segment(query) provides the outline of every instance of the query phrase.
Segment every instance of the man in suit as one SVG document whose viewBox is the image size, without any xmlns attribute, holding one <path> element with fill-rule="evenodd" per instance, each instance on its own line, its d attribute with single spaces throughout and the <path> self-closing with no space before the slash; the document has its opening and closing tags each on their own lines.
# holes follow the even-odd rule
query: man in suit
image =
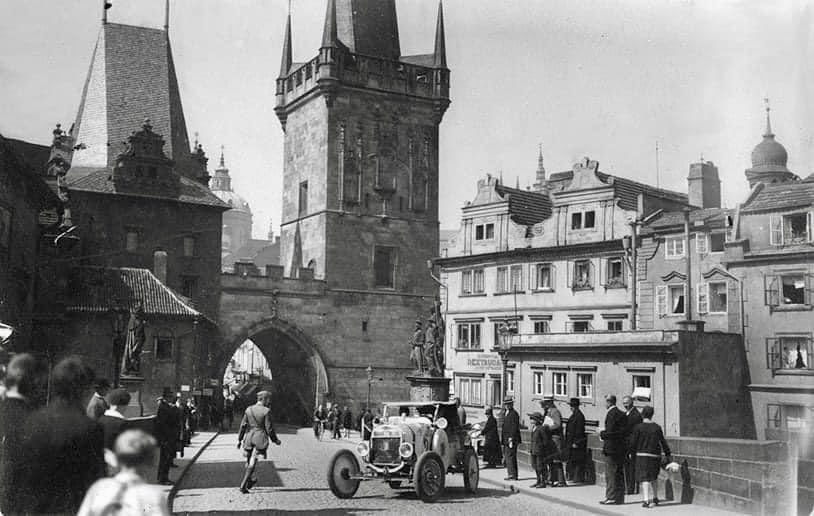
<svg viewBox="0 0 814 516">
<path fill-rule="evenodd" d="M 627 418 L 623 412 L 616 407 L 616 395 L 609 394 L 605 396 L 607 409 L 604 429 L 599 433 L 603 443 L 603 453 L 607 459 L 606 482 L 606 498 L 599 503 L 604 505 L 613 504 L 624 504 L 625 489 L 624 484 L 624 463 L 627 450 L 625 431 Z"/>
<path fill-rule="evenodd" d="M 629 452 L 632 447 L 631 436 L 635 427 L 642 422 L 642 417 L 640 413 L 633 403 L 631 396 L 624 396 L 622 402 L 627 420 L 625 431 L 625 440 L 628 450 L 625 455 L 624 473 L 626 490 L 626 494 L 638 494 L 639 490 L 635 472 L 635 464 L 636 456 Z"/>
<path fill-rule="evenodd" d="M 15 506 L 7 511 L 11 514 L 76 514 L 89 487 L 106 473 L 103 455 L 103 431 L 99 423 L 87 417 L 83 400 L 93 381 L 93 371 L 76 356 L 62 359 L 54 368 L 51 377 L 51 403 L 35 412 L 28 418 L 26 432 L 19 445 L 14 451 L 22 465 L 7 487 L 18 496 Z"/>
<path fill-rule="evenodd" d="M 517 480 L 518 476 L 517 453 L 517 449 L 521 442 L 520 425 L 519 414 L 514 410 L 513 403 L 513 398 L 507 397 L 504 401 L 506 412 L 502 430 L 501 442 L 504 447 L 504 454 L 508 475 L 504 480 Z"/>
<path fill-rule="evenodd" d="M 14 452 L 18 449 L 27 429 L 26 420 L 36 410 L 35 400 L 44 376 L 41 365 L 32 355 L 24 353 L 15 355 L 8 365 L 6 377 L 4 381 L 6 389 L 4 397 L 0 399 L 0 512 L 8 514 L 15 512 L 17 493 L 8 489 L 14 477 L 20 473 L 17 468 L 25 464 L 25 458 Z"/>
<path fill-rule="evenodd" d="M 110 383 L 105 378 L 100 378 L 95 383 L 95 391 L 90 400 L 87 406 L 86 411 L 87 416 L 94 420 L 98 420 L 103 415 L 106 410 L 110 408 L 108 403 L 105 398 L 105 397 L 110 389 Z"/>
<path fill-rule="evenodd" d="M 155 421 L 155 429 L 154 434 L 159 445 L 158 483 L 165 485 L 172 485 L 169 475 L 169 469 L 175 454 L 176 448 L 176 443 L 180 431 L 178 423 L 179 417 L 176 407 L 174 407 L 175 398 L 174 391 L 168 387 L 164 387 L 161 398 L 158 398 L 158 406 Z"/>
<path fill-rule="evenodd" d="M 584 469 L 586 457 L 587 445 L 587 438 L 585 430 L 585 418 L 580 409 L 580 398 L 571 398 L 569 402 L 571 413 L 566 425 L 566 429 L 564 449 L 564 454 L 569 466 L 570 478 L 571 482 L 584 482 Z"/>
<path fill-rule="evenodd" d="M 258 481 L 254 474 L 259 457 L 267 458 L 268 443 L 273 442 L 278 446 L 282 444 L 277 436 L 272 423 L 269 407 L 271 400 L 271 393 L 267 391 L 259 391 L 257 395 L 257 403 L 246 409 L 241 424 L 238 439 L 238 447 L 242 449 L 247 460 L 246 469 L 239 490 L 244 494 L 249 493 L 249 489 L 255 485 Z"/>
</svg>

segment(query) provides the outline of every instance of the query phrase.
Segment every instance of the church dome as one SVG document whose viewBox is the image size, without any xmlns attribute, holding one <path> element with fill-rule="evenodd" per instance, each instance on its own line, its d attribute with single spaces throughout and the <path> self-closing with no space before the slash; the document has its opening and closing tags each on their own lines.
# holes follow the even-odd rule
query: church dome
<svg viewBox="0 0 814 516">
<path fill-rule="evenodd" d="M 776 141 L 774 134 L 769 133 L 764 135 L 764 139 L 752 150 L 751 159 L 753 168 L 762 167 L 786 167 L 788 159 L 788 155 L 786 150 L 783 145 Z"/>
<path fill-rule="evenodd" d="M 228 168 L 226 168 L 224 160 L 223 149 L 221 149 L 221 154 L 219 166 L 215 171 L 215 175 L 211 179 L 210 189 L 214 195 L 227 204 L 234 210 L 251 214 L 251 210 L 247 201 L 241 196 L 232 190 L 231 183 L 231 179 Z"/>
</svg>

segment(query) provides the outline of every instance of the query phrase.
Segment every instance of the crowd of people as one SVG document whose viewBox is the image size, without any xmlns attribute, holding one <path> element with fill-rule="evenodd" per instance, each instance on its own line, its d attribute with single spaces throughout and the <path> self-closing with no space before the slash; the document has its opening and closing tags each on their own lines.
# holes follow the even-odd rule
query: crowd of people
<svg viewBox="0 0 814 516">
<path fill-rule="evenodd" d="M 653 421 L 654 410 L 652 406 L 644 406 L 640 414 L 629 395 L 623 398 L 623 410 L 618 408 L 615 395 L 606 395 L 607 410 L 603 427 L 599 432 L 607 465 L 606 497 L 600 504 L 623 504 L 625 495 L 638 494 L 640 485 L 643 496 L 642 506 L 648 508 L 658 505 L 657 480 L 661 468 L 672 461 L 671 452 L 660 426 Z M 555 405 L 553 396 L 545 396 L 541 402 L 541 410 L 528 414 L 532 424 L 529 448 L 532 469 L 536 472 L 536 481 L 531 488 L 565 487 L 570 483 L 581 483 L 588 481 L 586 467 L 589 460 L 585 417 L 581 411 L 579 398 L 570 398 L 569 403 L 571 413 L 564 425 L 561 413 Z M 504 401 L 505 411 L 502 431 L 498 436 L 498 426 L 491 407 L 486 408 L 486 421 L 481 432 L 484 438 L 484 455 L 485 467 L 496 467 L 504 460 L 507 470 L 506 480 L 518 480 L 517 450 L 522 441 L 519 414 L 514 410 L 512 397 Z"/>
<path fill-rule="evenodd" d="M 369 408 L 364 410 L 357 421 L 351 408 L 346 405 L 342 406 L 328 402 L 326 405 L 318 405 L 313 414 L 313 427 L 315 435 L 319 440 L 322 436 L 322 432 L 329 431 L 333 439 L 350 438 L 351 431 L 358 431 L 364 439 L 368 439 L 374 420 L 378 418 L 372 414 Z"/>
<path fill-rule="evenodd" d="M 170 514 L 164 490 L 150 481 L 170 485 L 169 470 L 175 457 L 189 442 L 194 404 L 183 404 L 171 389 L 165 389 L 158 401 L 158 410 L 151 428 L 141 429 L 129 424 L 122 413 L 132 400 L 127 389 L 111 389 L 110 382 L 96 377 L 93 370 L 77 357 L 68 357 L 58 362 L 49 373 L 41 362 L 30 354 L 16 354 L 7 366 L 0 403 L 0 512 L 5 515 L 24 514 Z"/>
</svg>

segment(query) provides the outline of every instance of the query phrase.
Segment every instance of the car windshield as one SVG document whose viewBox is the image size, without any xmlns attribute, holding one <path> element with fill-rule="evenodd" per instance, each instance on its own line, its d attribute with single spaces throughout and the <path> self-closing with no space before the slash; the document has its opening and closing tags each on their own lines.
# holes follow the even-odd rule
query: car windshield
<svg viewBox="0 0 814 516">
<path fill-rule="evenodd" d="M 432 421 L 436 410 L 436 405 L 422 405 L 418 406 L 410 405 L 386 405 L 384 408 L 384 416 L 386 420 L 405 418 L 424 417 Z"/>
</svg>

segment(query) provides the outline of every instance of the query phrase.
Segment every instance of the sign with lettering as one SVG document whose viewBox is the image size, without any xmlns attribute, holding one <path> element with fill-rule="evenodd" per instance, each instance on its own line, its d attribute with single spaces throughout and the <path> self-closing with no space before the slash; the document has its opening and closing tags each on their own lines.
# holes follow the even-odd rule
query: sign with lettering
<svg viewBox="0 0 814 516">
<path fill-rule="evenodd" d="M 491 353 L 479 353 L 475 354 L 461 354 L 462 360 L 458 360 L 462 367 L 468 370 L 488 371 L 495 370 L 501 370 L 502 364 L 499 355 Z"/>
<path fill-rule="evenodd" d="M 181 391 L 184 392 L 189 392 L 190 390 L 190 386 L 188 385 L 181 385 Z"/>
<path fill-rule="evenodd" d="M 203 391 L 203 396 L 211 397 L 213 393 L 213 389 L 209 388 L 204 388 Z"/>
</svg>

